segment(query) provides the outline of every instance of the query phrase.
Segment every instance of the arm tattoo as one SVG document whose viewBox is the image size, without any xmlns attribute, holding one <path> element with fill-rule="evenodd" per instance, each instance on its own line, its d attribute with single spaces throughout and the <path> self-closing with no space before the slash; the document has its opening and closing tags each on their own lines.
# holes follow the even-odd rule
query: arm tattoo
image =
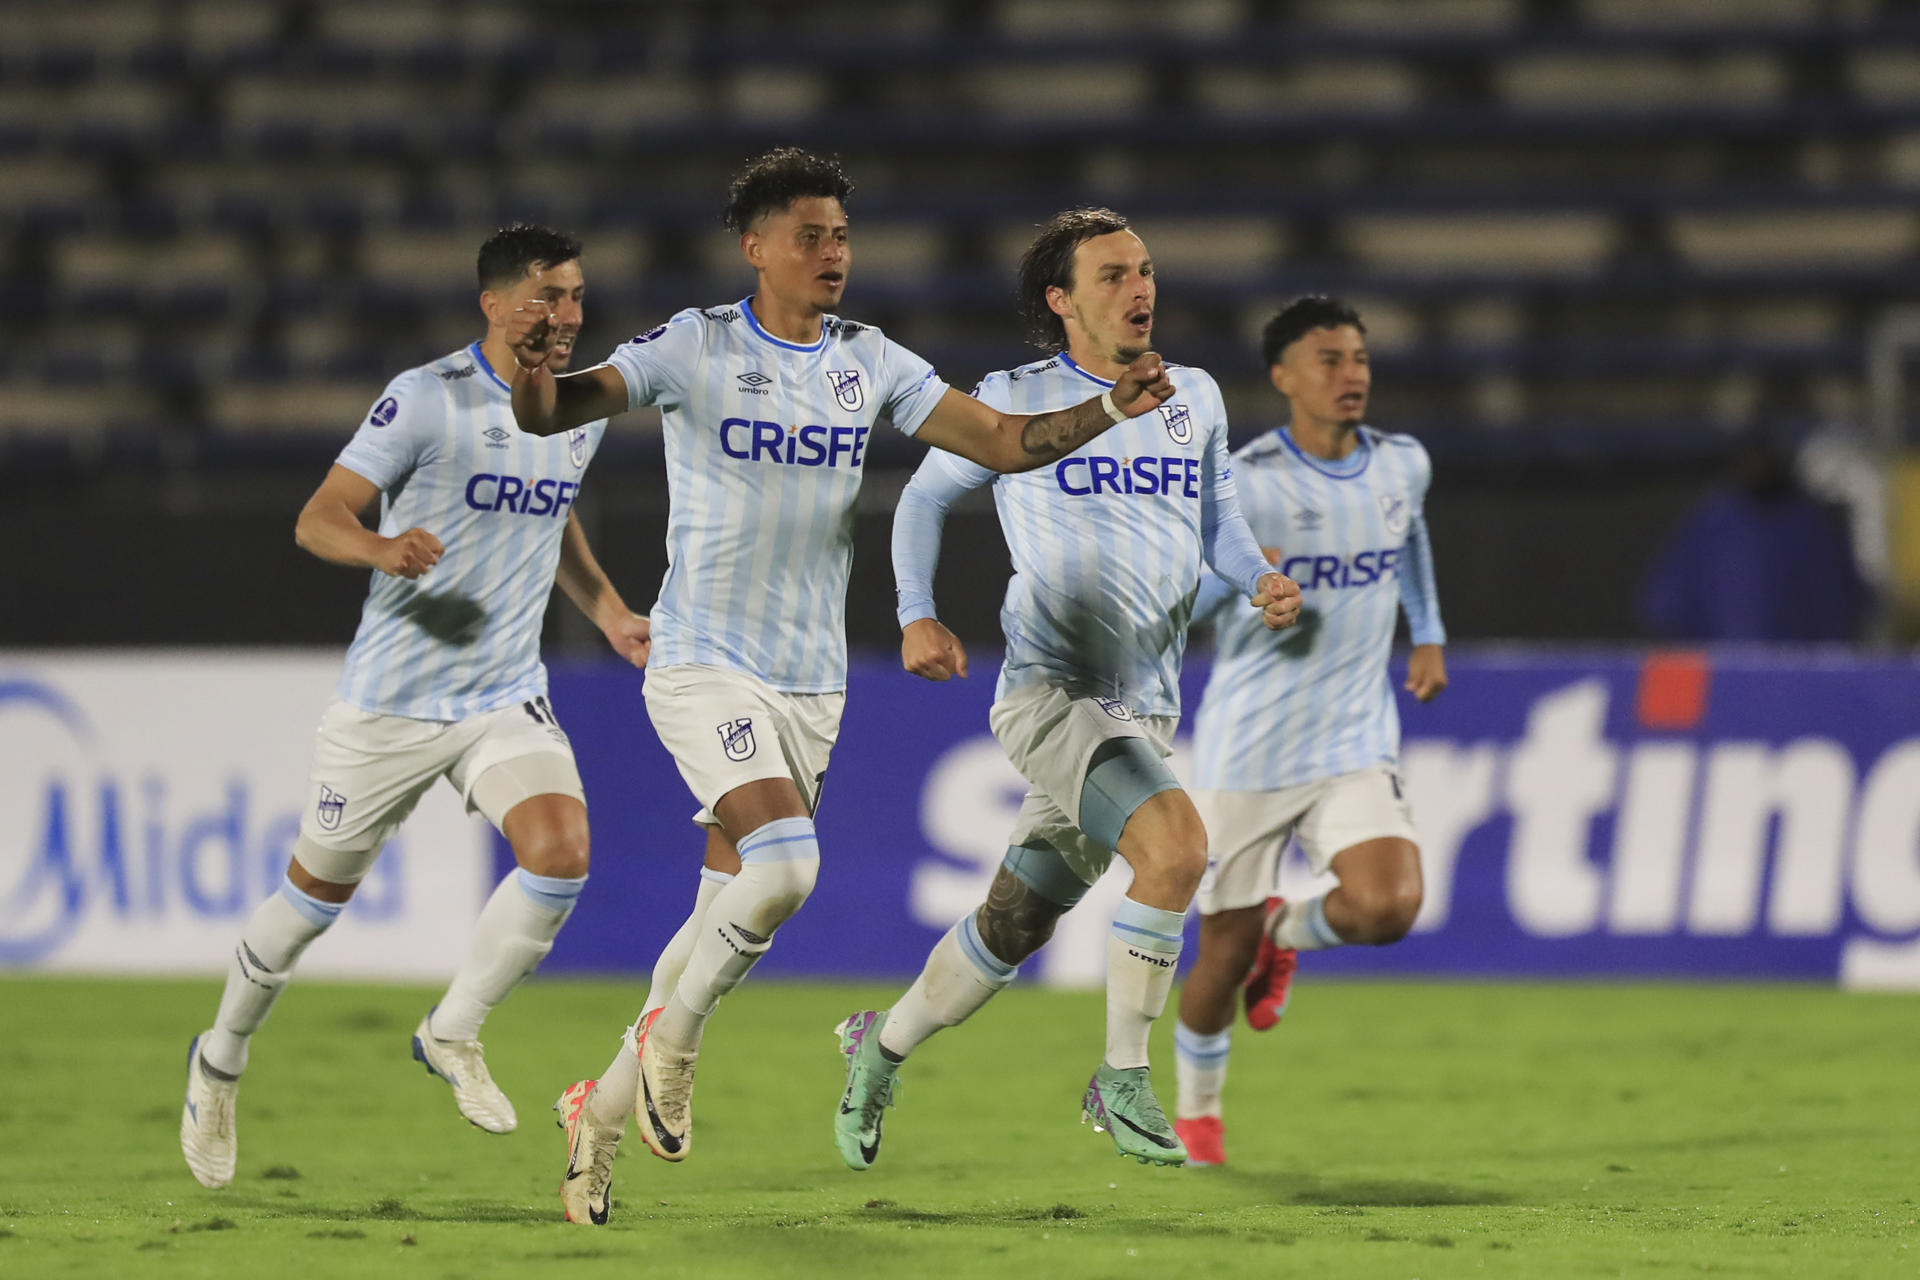
<svg viewBox="0 0 1920 1280">
<path fill-rule="evenodd" d="M 1097 399 L 1062 410 L 1039 414 L 1029 419 L 1022 431 L 1021 443 L 1025 452 L 1036 460 L 1036 465 L 1063 457 L 1077 449 L 1113 424 Z"/>
<path fill-rule="evenodd" d="M 996 873 L 986 901 L 976 914 L 976 924 L 988 949 L 1004 963 L 1017 965 L 1041 948 L 1052 935 L 1056 923 L 1067 909 L 1040 896 L 1003 866 Z"/>
</svg>

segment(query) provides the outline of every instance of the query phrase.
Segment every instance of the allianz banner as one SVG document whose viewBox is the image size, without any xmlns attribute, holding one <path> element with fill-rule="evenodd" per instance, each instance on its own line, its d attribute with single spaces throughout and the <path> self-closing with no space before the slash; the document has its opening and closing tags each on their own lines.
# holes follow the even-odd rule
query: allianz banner
<svg viewBox="0 0 1920 1280">
<path fill-rule="evenodd" d="M 1709 656 L 1466 651 L 1449 655 L 1453 687 L 1432 706 L 1403 702 L 1403 776 L 1422 838 L 1427 900 L 1414 935 L 1389 949 L 1348 948 L 1306 958 L 1308 972 L 1793 978 L 1920 988 L 1920 662 L 1735 652 Z M 218 973 L 252 905 L 277 883 L 308 795 L 307 756 L 338 665 L 338 655 L 184 654 L 124 656 L 0 655 L 0 968 Z M 818 889 L 761 966 L 767 974 L 900 978 L 912 974 L 942 930 L 978 903 L 1002 853 L 1023 788 L 985 729 L 994 663 L 981 653 L 971 680 L 929 685 L 879 657 L 857 661 L 819 817 L 823 862 Z M 609 663 L 555 665 L 551 699 L 574 743 L 589 797 L 594 840 L 592 879 L 546 970 L 644 973 L 691 903 L 702 845 L 690 797 L 647 723 L 639 673 Z M 425 800 L 335 930 L 307 953 L 302 972 L 425 978 L 451 973 L 489 886 L 511 858 L 443 785 Z M 1062 985 L 1099 981 L 1107 922 L 1126 875 L 1115 870 L 1023 972 Z M 1281 883 L 1297 894 L 1312 877 L 1291 855 Z M 1205 678 L 1198 661 L 1187 673 L 1190 708 Z"/>
</svg>

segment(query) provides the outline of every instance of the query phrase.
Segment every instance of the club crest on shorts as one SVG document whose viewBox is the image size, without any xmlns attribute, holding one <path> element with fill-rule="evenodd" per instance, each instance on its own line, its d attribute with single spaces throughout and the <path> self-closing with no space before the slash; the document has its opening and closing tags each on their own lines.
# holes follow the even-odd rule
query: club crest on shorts
<svg viewBox="0 0 1920 1280">
<path fill-rule="evenodd" d="M 743 762 L 755 755 L 756 745 L 751 718 L 742 717 L 725 722 L 717 726 L 716 730 L 721 740 L 726 758 L 736 762 Z"/>
<path fill-rule="evenodd" d="M 583 426 L 568 433 L 568 448 L 571 461 L 576 468 L 583 468 L 586 464 L 587 429 Z"/>
<path fill-rule="evenodd" d="M 323 830 L 333 831 L 339 828 L 347 798 L 325 784 L 321 784 L 320 795 L 316 809 L 316 821 Z"/>
<path fill-rule="evenodd" d="M 864 388 L 859 370 L 841 371 L 828 370 L 826 375 L 838 404 L 847 411 L 857 411 L 864 407 Z"/>
<path fill-rule="evenodd" d="M 1405 495 L 1379 495 L 1378 502 L 1387 530 L 1394 535 L 1404 534 L 1409 526 L 1409 506 Z"/>
<path fill-rule="evenodd" d="M 1130 722 L 1134 719 L 1134 713 L 1130 706 L 1120 698 L 1096 697 L 1092 699 L 1109 717 L 1119 721 Z"/>
<path fill-rule="evenodd" d="M 1159 405 L 1158 411 L 1165 423 L 1167 431 L 1174 442 L 1183 445 L 1191 443 L 1193 436 L 1190 407 L 1184 404 Z"/>
</svg>

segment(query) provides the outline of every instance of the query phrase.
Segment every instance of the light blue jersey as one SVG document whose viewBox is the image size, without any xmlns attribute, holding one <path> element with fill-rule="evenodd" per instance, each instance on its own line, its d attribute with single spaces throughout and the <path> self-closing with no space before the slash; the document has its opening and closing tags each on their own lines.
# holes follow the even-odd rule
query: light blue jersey
<svg viewBox="0 0 1920 1280">
<path fill-rule="evenodd" d="M 1200 369 L 1168 365 L 1176 394 L 1166 405 L 1110 429 L 1060 461 L 1032 471 L 1004 476 L 942 451 L 931 451 L 903 493 L 895 517 L 893 548 L 901 625 L 935 615 L 931 586 L 946 508 L 964 492 L 990 483 L 1014 568 L 1000 616 L 1006 649 L 998 693 L 1043 680 L 1083 695 L 1120 698 L 1144 716 L 1179 715 L 1179 670 L 1203 559 L 1250 594 L 1269 568 L 1238 509 L 1229 461 L 1225 407 L 1215 382 Z M 986 377 L 974 395 L 1008 413 L 1031 414 L 1068 409 L 1114 384 L 1089 374 L 1065 354 Z"/>
<path fill-rule="evenodd" d="M 548 439 L 524 433 L 516 426 L 508 386 L 485 361 L 478 343 L 394 378 L 337 460 L 382 490 L 381 534 L 391 537 L 418 526 L 441 540 L 444 557 L 424 575 L 412 581 L 376 572 L 338 688 L 340 699 L 367 712 L 438 721 L 458 721 L 545 693 L 548 682 L 539 651 L 541 627 L 555 579 L 568 514 L 606 427 L 605 419 Z"/>
<path fill-rule="evenodd" d="M 1216 657 L 1195 725 L 1194 785 L 1205 790 L 1266 790 L 1298 785 L 1398 760 L 1400 724 L 1387 666 L 1399 608 L 1405 607 L 1415 644 L 1445 644 L 1422 505 L 1432 476 L 1429 458 L 1417 440 L 1362 427 L 1355 453 L 1338 462 L 1307 456 L 1283 428 L 1260 437 L 1235 454 L 1237 480 L 1248 521 L 1262 545 L 1282 551 L 1281 570 L 1301 586 L 1304 607 L 1295 629 L 1267 632 L 1252 609 L 1221 607 L 1235 594 L 1222 583 L 1208 585 L 1199 608 L 1216 626 Z"/>
<path fill-rule="evenodd" d="M 929 364 L 870 327 L 825 316 L 821 339 L 803 347 L 765 333 L 744 301 L 736 305 L 683 311 L 661 326 L 617 348 L 607 362 L 626 379 L 630 406 L 661 406 L 671 506 L 667 544 L 669 564 L 652 616 L 652 666 L 702 663 L 751 673 L 782 692 L 841 692 L 846 684 L 845 606 L 855 506 L 871 432 L 881 419 L 910 435 L 917 431 L 948 389 Z"/>
</svg>

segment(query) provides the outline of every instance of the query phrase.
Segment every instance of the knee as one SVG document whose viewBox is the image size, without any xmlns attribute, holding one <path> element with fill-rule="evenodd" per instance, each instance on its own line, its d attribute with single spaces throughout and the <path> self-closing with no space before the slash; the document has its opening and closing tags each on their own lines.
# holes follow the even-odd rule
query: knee
<svg viewBox="0 0 1920 1280">
<path fill-rule="evenodd" d="M 752 885 L 757 902 L 753 927 L 758 932 L 769 933 L 797 912 L 815 887 L 819 865 L 817 842 L 811 820 L 797 817 L 776 820 L 759 828 L 737 843 L 742 865 L 740 878 Z"/>
<path fill-rule="evenodd" d="M 777 915 L 782 922 L 796 913 L 810 895 L 817 881 L 819 863 L 817 855 L 753 864 L 754 877 L 760 881 L 770 915 Z"/>
<path fill-rule="evenodd" d="M 561 879 L 578 879 L 588 875 L 590 838 L 585 822 L 564 822 L 544 825 L 524 837 L 515 847 L 516 862 L 530 872 L 542 876 Z"/>
<path fill-rule="evenodd" d="M 1163 839 L 1155 841 L 1143 848 L 1135 876 L 1146 874 L 1189 901 L 1198 888 L 1207 868 L 1207 836 L 1196 818 L 1192 823 L 1175 824 Z"/>
<path fill-rule="evenodd" d="M 1411 931 L 1422 904 L 1422 892 L 1418 878 L 1400 878 L 1390 882 L 1365 886 L 1350 896 L 1350 904 L 1363 935 L 1360 941 L 1376 946 L 1400 941 Z"/>
</svg>

